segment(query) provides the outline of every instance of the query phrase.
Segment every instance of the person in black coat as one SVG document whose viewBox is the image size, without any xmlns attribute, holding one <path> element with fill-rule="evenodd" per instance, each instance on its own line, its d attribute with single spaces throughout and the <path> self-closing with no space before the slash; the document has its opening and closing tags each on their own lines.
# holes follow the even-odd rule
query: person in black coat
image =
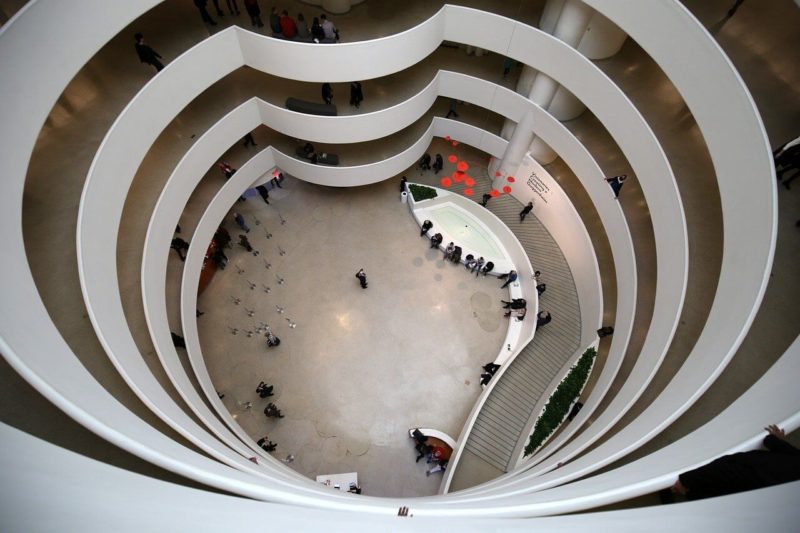
<svg viewBox="0 0 800 533">
<path fill-rule="evenodd" d="M 265 203 L 269 205 L 269 192 L 267 188 L 263 185 L 260 185 L 256 187 L 256 189 L 261 196 Z"/>
<path fill-rule="evenodd" d="M 800 480 L 800 451 L 785 440 L 785 432 L 773 424 L 764 429 L 768 432 L 762 443 L 767 450 L 756 450 L 723 456 L 708 464 L 681 474 L 672 488 L 672 492 L 683 495 L 690 500 L 696 500 L 766 487 L 792 481 Z"/>
<path fill-rule="evenodd" d="M 407 192 L 407 180 L 406 176 L 402 176 L 400 184 L 400 192 Z"/>
<path fill-rule="evenodd" d="M 421 228 L 420 236 L 424 236 L 433 226 L 433 223 L 429 220 L 425 220 L 422 225 Z"/>
<path fill-rule="evenodd" d="M 158 60 L 162 58 L 155 50 L 148 45 L 144 43 L 143 33 L 137 33 L 134 35 L 135 41 L 135 49 L 141 62 L 155 67 L 157 71 L 161 71 L 165 66 Z"/>
<path fill-rule="evenodd" d="M 350 82 L 350 105 L 359 108 L 360 104 L 363 100 L 363 93 L 362 88 L 360 82 Z"/>
<path fill-rule="evenodd" d="M 207 0 L 194 0 L 194 4 L 198 9 L 201 15 L 202 21 L 212 26 L 216 26 L 217 24 L 210 16 L 207 10 Z"/>
<path fill-rule="evenodd" d="M 437 173 L 442 170 L 443 166 L 443 159 L 441 155 L 442 154 L 436 154 L 435 159 L 435 161 L 433 165 L 433 169 L 435 174 L 439 174 Z"/>
<path fill-rule="evenodd" d="M 244 5 L 247 12 L 251 19 L 252 25 L 256 27 L 263 27 L 264 25 L 262 21 L 260 16 L 261 12 L 259 7 L 258 0 L 244 0 Z"/>
<path fill-rule="evenodd" d="M 420 163 L 420 168 L 423 170 L 430 170 L 431 168 L 431 158 L 430 154 L 426 153 L 422 156 Z"/>
<path fill-rule="evenodd" d="M 521 211 L 519 215 L 520 217 L 520 222 L 523 222 L 527 215 L 532 211 L 533 207 L 533 203 L 529 202 Z"/>
<path fill-rule="evenodd" d="M 333 93 L 332 87 L 330 83 L 323 83 L 321 90 L 322 97 L 325 103 L 330 104 L 332 103 Z"/>
<path fill-rule="evenodd" d="M 311 33 L 313 40 L 317 43 L 322 42 L 325 38 L 325 34 L 323 29 L 321 26 L 317 17 L 314 17 L 312 21 Z"/>
<path fill-rule="evenodd" d="M 175 237 L 171 243 L 171 248 L 175 250 L 178 253 L 180 260 L 185 262 L 185 256 L 183 252 L 189 249 L 189 243 L 179 237 Z"/>
</svg>

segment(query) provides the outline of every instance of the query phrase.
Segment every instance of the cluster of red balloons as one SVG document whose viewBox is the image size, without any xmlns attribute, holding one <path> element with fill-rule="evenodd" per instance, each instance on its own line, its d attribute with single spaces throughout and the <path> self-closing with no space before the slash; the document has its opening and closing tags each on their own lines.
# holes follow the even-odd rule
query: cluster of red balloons
<svg viewBox="0 0 800 533">
<path fill-rule="evenodd" d="M 441 178 L 440 182 L 443 187 L 448 188 L 454 184 L 464 182 L 465 188 L 462 193 L 467 196 L 471 196 L 475 193 L 472 188 L 475 184 L 475 179 L 468 175 L 469 165 L 466 161 L 460 160 L 456 154 L 450 154 L 447 159 L 450 163 L 455 165 L 455 170 L 451 176 L 445 176 Z M 504 193 L 509 194 L 512 190 L 509 185 L 502 186 L 502 192 L 493 187 L 489 193 L 492 197 L 497 197 Z M 459 143 L 448 136 L 444 137 L 454 148 Z M 513 183 L 516 179 L 512 176 L 507 176 L 505 180 L 509 183 Z M 502 173 L 498 171 L 495 174 L 496 177 L 501 177 Z"/>
</svg>

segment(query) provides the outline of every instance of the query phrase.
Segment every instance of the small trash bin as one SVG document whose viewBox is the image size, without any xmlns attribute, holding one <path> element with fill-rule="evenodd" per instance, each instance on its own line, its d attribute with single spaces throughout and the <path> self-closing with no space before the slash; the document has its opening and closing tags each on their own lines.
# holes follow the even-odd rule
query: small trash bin
<svg viewBox="0 0 800 533">
<path fill-rule="evenodd" d="M 400 196 L 402 204 L 403 203 L 407 203 L 408 201 L 408 192 L 404 191 L 402 191 Z"/>
</svg>

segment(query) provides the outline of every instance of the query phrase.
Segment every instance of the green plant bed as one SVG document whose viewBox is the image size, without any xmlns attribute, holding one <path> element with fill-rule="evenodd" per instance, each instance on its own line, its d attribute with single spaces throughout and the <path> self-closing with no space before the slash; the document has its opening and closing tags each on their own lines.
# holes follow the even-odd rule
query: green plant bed
<svg viewBox="0 0 800 533">
<path fill-rule="evenodd" d="M 436 190 L 432 188 L 420 185 L 413 184 L 409 186 L 409 190 L 413 198 L 416 202 L 429 199 L 436 198 L 437 194 Z"/>
<path fill-rule="evenodd" d="M 563 421 L 571 408 L 573 401 L 578 398 L 589 376 L 593 361 L 597 354 L 595 348 L 589 348 L 581 356 L 550 397 L 534 427 L 534 429 L 524 450 L 524 456 L 530 456 L 556 430 Z"/>
</svg>

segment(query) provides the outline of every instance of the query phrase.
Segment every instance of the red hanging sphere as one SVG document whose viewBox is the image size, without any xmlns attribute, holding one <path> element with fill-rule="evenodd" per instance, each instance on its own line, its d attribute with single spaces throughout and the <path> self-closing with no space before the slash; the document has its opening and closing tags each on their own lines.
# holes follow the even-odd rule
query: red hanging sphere
<svg viewBox="0 0 800 533">
<path fill-rule="evenodd" d="M 498 197 L 500 194 L 499 190 L 493 189 L 488 193 L 493 197 Z"/>
<path fill-rule="evenodd" d="M 452 184 L 452 182 L 450 178 L 448 177 L 443 177 L 440 181 L 441 185 L 444 187 L 450 187 Z"/>
<path fill-rule="evenodd" d="M 504 186 L 503 188 L 503 192 L 507 194 L 510 194 L 512 190 L 510 186 Z"/>
<path fill-rule="evenodd" d="M 507 180 L 509 183 L 513 183 L 515 182 L 515 178 L 513 176 L 509 176 L 508 175 Z"/>
<path fill-rule="evenodd" d="M 474 193 L 473 189 L 469 188 L 465 188 L 463 192 L 465 196 L 472 196 Z"/>
</svg>

